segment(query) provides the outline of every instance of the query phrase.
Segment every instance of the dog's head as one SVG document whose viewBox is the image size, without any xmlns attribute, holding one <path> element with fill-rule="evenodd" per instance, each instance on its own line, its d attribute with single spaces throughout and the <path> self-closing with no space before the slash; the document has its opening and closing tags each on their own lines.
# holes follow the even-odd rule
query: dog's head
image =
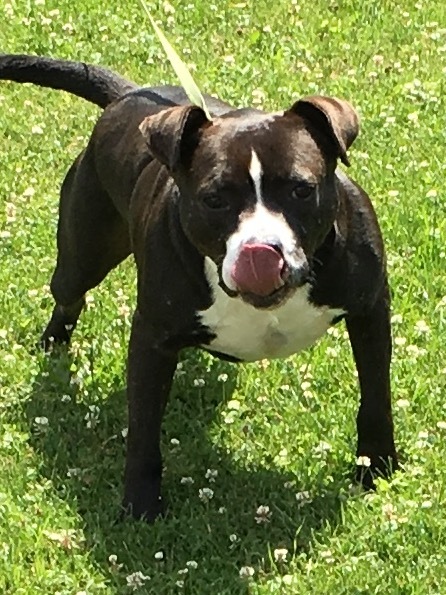
<svg viewBox="0 0 446 595">
<path fill-rule="evenodd" d="M 271 307 L 280 303 L 310 279 L 312 257 L 333 226 L 339 203 L 335 175 L 337 159 L 348 165 L 347 150 L 358 134 L 358 116 L 350 104 L 337 99 L 316 96 L 299 100 L 288 110 L 282 113 L 268 114 L 247 110 L 237 110 L 210 122 L 200 108 L 195 106 L 174 107 L 145 119 L 140 128 L 154 157 L 169 169 L 179 188 L 181 223 L 188 238 L 203 255 L 211 258 L 218 267 L 222 287 L 231 296 L 240 295 L 243 299 L 257 307 Z"/>
</svg>

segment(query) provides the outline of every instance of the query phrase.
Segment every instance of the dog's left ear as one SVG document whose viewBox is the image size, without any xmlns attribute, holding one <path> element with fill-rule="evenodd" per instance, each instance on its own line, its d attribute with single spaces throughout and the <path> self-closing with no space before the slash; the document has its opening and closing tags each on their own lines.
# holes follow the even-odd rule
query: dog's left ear
<svg viewBox="0 0 446 595">
<path fill-rule="evenodd" d="M 347 155 L 347 150 L 353 142 L 357 136 L 359 131 L 359 118 L 357 113 L 349 102 L 335 98 L 320 96 L 310 96 L 297 101 L 288 112 L 296 114 L 307 120 L 327 136 L 334 142 L 338 152 L 338 156 L 345 165 L 349 166 L 349 161 Z"/>
<path fill-rule="evenodd" d="M 198 106 L 188 105 L 190 106 L 178 106 L 164 110 L 156 114 L 146 117 L 138 127 L 144 137 L 152 155 L 168 168 L 172 172 L 178 170 L 181 166 L 188 167 L 191 161 L 193 152 L 198 144 L 200 132 L 204 127 L 211 125 L 204 111 Z"/>
</svg>

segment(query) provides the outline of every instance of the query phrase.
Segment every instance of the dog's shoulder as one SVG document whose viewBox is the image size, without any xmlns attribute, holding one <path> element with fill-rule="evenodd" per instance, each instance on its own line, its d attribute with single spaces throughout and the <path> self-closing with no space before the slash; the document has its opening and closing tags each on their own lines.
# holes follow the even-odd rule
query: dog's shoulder
<svg viewBox="0 0 446 595">
<path fill-rule="evenodd" d="M 154 106 L 158 106 L 166 108 L 171 107 L 185 105 L 189 105 L 191 102 L 182 86 L 173 85 L 163 85 L 161 86 L 142 87 L 131 91 L 120 97 L 118 102 L 129 100 L 141 100 Z M 209 111 L 215 116 L 223 116 L 234 111 L 234 108 L 229 104 L 211 95 L 204 94 L 204 98 Z"/>
</svg>

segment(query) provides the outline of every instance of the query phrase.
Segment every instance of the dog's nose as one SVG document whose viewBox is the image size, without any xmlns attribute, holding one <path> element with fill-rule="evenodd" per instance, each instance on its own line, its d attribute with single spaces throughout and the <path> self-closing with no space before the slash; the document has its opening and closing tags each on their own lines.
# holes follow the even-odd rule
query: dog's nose
<svg viewBox="0 0 446 595">
<path fill-rule="evenodd" d="M 284 285 L 287 269 L 283 255 L 278 245 L 259 243 L 247 243 L 242 248 L 232 268 L 232 279 L 236 286 L 238 291 L 242 293 L 249 293 L 260 296 L 268 296 Z"/>
</svg>

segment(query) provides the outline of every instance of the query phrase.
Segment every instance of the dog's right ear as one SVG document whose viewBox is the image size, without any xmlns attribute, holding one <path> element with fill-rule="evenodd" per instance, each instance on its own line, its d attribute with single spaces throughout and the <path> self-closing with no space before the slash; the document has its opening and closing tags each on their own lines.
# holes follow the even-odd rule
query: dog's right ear
<svg viewBox="0 0 446 595">
<path fill-rule="evenodd" d="M 145 118 L 139 127 L 153 156 L 173 172 L 181 168 L 186 168 L 190 166 L 193 153 L 198 144 L 201 130 L 213 124 L 208 120 L 204 111 L 198 106 L 188 105 L 190 106 L 178 106 L 167 109 Z"/>
</svg>

